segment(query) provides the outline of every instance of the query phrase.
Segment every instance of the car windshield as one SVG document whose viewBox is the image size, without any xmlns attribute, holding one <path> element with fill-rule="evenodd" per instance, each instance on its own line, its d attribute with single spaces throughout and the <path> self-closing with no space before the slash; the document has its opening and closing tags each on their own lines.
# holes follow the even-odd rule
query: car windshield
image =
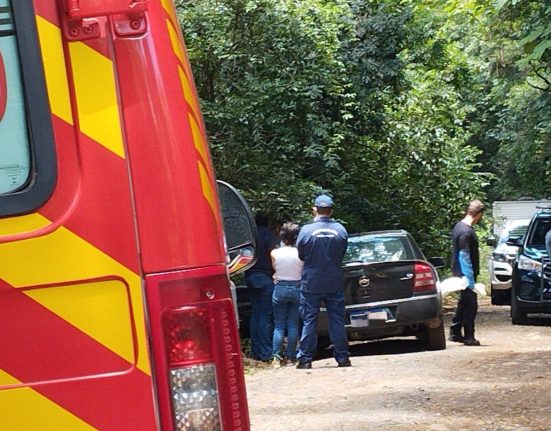
<svg viewBox="0 0 551 431">
<path fill-rule="evenodd" d="M 510 239 L 519 238 L 523 237 L 526 233 L 528 227 L 528 223 L 525 225 L 517 225 L 513 227 L 507 228 L 503 231 L 501 235 L 499 240 L 499 244 L 503 244 L 505 243 Z"/>
<path fill-rule="evenodd" d="M 533 229 L 531 229 L 531 234 L 528 241 L 527 245 L 533 247 L 545 247 L 545 237 L 547 233 L 551 228 L 551 217 L 543 217 L 536 220 Z"/>
<path fill-rule="evenodd" d="M 370 234 L 349 237 L 348 242 L 348 247 L 344 259 L 344 264 L 357 262 L 364 263 L 394 261 L 414 259 L 413 253 L 405 236 L 398 235 L 394 236 Z"/>
</svg>

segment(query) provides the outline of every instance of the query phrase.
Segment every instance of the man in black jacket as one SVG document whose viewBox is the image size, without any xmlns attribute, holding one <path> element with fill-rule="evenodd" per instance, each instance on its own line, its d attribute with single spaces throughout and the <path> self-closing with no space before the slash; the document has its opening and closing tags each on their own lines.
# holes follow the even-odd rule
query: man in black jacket
<svg viewBox="0 0 551 431">
<path fill-rule="evenodd" d="M 478 239 L 473 227 L 483 218 L 484 204 L 478 200 L 474 200 L 468 206 L 465 217 L 454 226 L 452 233 L 452 274 L 457 277 L 461 277 L 465 279 L 468 287 L 461 291 L 460 296 L 450 330 L 449 340 L 455 342 L 461 342 L 468 346 L 479 346 L 480 342 L 475 337 L 475 320 L 478 306 L 477 295 L 474 290 L 476 279 L 479 273 L 479 258 Z"/>
</svg>

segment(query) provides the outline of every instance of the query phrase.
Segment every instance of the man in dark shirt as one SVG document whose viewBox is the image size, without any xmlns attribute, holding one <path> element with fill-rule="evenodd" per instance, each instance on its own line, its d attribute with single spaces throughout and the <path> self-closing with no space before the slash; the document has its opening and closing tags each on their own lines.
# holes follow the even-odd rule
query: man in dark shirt
<svg viewBox="0 0 551 431">
<path fill-rule="evenodd" d="M 268 217 L 264 214 L 258 213 L 256 217 L 257 231 L 258 235 L 257 247 L 258 251 L 257 256 L 257 261 L 254 266 L 245 273 L 245 280 L 248 287 L 248 291 L 251 304 L 250 328 L 251 346 L 251 355 L 253 359 L 264 361 L 269 361 L 272 357 L 273 316 L 272 301 L 272 296 L 274 287 L 273 280 L 273 270 L 271 261 L 270 252 L 277 246 L 279 241 L 277 236 L 268 226 Z"/>
<path fill-rule="evenodd" d="M 476 279 L 479 273 L 479 259 L 478 238 L 472 226 L 476 224 L 482 219 L 484 206 L 479 200 L 474 200 L 469 204 L 465 217 L 454 226 L 452 233 L 452 274 L 457 277 L 463 277 L 468 286 L 460 292 L 460 296 L 450 330 L 450 341 L 461 342 L 468 346 L 479 346 L 480 342 L 475 337 L 475 320 L 478 306 L 477 295 L 474 290 Z"/>
<path fill-rule="evenodd" d="M 331 218 L 333 211 L 333 201 L 328 195 L 321 195 L 315 199 L 313 211 L 315 216 L 314 221 L 302 227 L 297 240 L 297 246 L 300 259 L 304 261 L 301 285 L 300 312 L 303 320 L 303 327 L 300 343 L 297 368 L 302 369 L 311 368 L 311 363 L 317 348 L 317 322 L 322 300 L 326 306 L 329 322 L 329 333 L 334 351 L 334 355 L 339 367 L 346 367 L 351 365 L 349 358 L 348 343 L 345 324 L 344 280 L 341 263 L 347 247 L 348 233 L 342 225 Z"/>
</svg>

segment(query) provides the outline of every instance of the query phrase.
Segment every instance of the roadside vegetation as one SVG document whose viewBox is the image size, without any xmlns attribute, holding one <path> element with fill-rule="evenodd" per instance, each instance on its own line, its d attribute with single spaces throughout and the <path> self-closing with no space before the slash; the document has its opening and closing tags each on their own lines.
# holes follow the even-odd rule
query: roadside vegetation
<svg viewBox="0 0 551 431">
<path fill-rule="evenodd" d="M 322 190 L 335 196 L 338 214 L 350 232 L 380 229 L 404 228 L 412 232 L 427 255 L 447 255 L 451 225 L 462 215 L 466 202 L 475 197 L 488 201 L 524 197 L 543 198 L 551 196 L 551 3 L 541 0 L 175 0 L 190 55 L 218 176 L 239 188 L 255 210 L 262 210 L 300 222 L 309 219 L 312 197 Z"/>
</svg>

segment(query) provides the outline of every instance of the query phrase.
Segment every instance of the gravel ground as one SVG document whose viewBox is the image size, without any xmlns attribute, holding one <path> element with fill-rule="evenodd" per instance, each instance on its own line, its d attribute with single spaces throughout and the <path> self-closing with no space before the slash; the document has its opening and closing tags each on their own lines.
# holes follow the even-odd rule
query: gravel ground
<svg viewBox="0 0 551 431">
<path fill-rule="evenodd" d="M 470 431 L 536 431 L 551 430 L 551 317 L 538 316 L 530 319 L 528 326 L 512 326 L 509 317 L 509 307 L 489 306 L 488 298 L 480 300 L 476 337 L 483 343 L 481 347 L 470 347 L 448 342 L 447 350 L 434 352 L 424 351 L 420 343 L 412 339 L 393 339 L 360 343 L 351 346 L 352 368 L 337 368 L 333 358 L 324 358 L 314 362 L 312 370 L 299 370 L 289 367 L 275 369 L 259 364 L 249 366 L 246 378 L 252 431 L 332 430 L 443 431 L 461 430 Z M 446 324 L 451 320 L 453 305 L 451 301 L 445 314 Z"/>
</svg>

